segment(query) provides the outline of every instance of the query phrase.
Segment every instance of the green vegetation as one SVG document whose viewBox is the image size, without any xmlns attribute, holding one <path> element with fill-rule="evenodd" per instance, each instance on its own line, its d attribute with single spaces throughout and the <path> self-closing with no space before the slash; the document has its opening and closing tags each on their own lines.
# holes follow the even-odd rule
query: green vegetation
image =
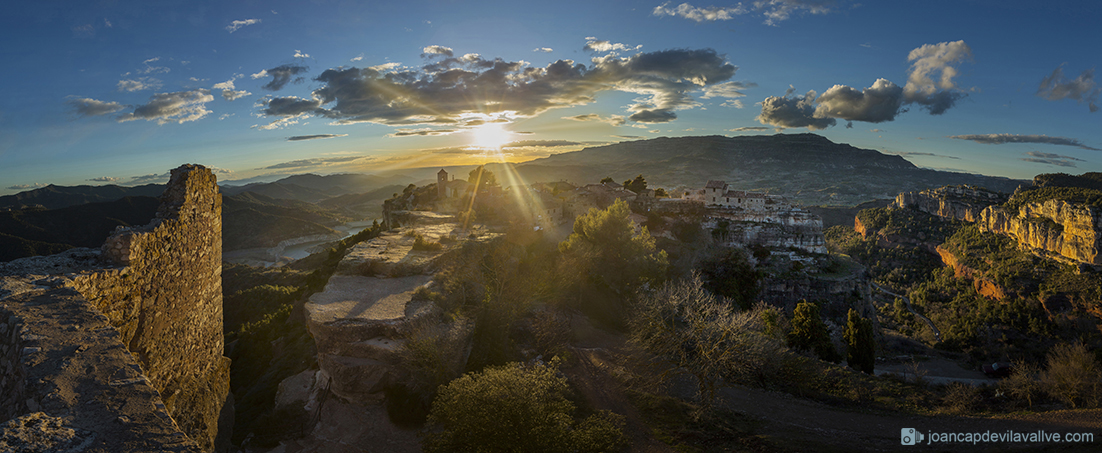
<svg viewBox="0 0 1102 453">
<path fill-rule="evenodd" d="M 744 310 L 751 308 L 758 300 L 761 283 L 764 273 L 751 264 L 747 253 L 744 249 L 730 248 L 719 249 L 713 256 L 702 261 L 698 266 L 705 288 L 716 295 L 730 299 L 735 305 Z"/>
<path fill-rule="evenodd" d="M 642 173 L 633 179 L 624 181 L 623 186 L 626 189 L 636 193 L 640 193 L 647 189 L 647 183 Z"/>
<path fill-rule="evenodd" d="M 568 399 L 570 389 L 565 378 L 558 374 L 557 363 L 546 364 L 527 366 L 516 363 L 467 374 L 444 386 L 432 407 L 429 422 L 440 427 L 440 431 L 428 431 L 424 445 L 426 452 L 593 452 L 616 451 L 624 444 L 621 416 L 608 412 L 600 412 L 581 419 L 575 417 L 575 404 Z"/>
<path fill-rule="evenodd" d="M 1040 381 L 1049 395 L 1074 409 L 1078 406 L 1095 407 L 1100 403 L 1099 399 L 1102 395 L 1102 370 L 1092 353 L 1081 343 L 1075 344 L 1061 344 L 1056 346 L 1049 351 L 1046 360 L 1047 369 L 1040 375 Z"/>
<path fill-rule="evenodd" d="M 800 350 L 813 351 L 820 359 L 837 363 L 841 358 L 835 349 L 825 325 L 820 317 L 820 308 L 818 304 L 802 301 L 796 305 L 791 323 L 792 328 L 787 337 L 788 346 Z"/>
<path fill-rule="evenodd" d="M 844 333 L 844 337 L 847 347 L 846 360 L 850 367 L 868 374 L 873 374 L 875 363 L 875 341 L 872 321 L 864 318 L 851 308 L 847 316 L 847 324 Z"/>
<path fill-rule="evenodd" d="M 479 189 L 487 187 L 497 186 L 498 184 L 495 174 L 481 165 L 480 165 L 469 172 L 468 178 L 468 182 Z"/>
<path fill-rule="evenodd" d="M 1095 208 L 1102 208 L 1102 189 L 1094 188 L 1070 187 L 1036 187 L 1016 192 L 1002 207 L 1011 213 L 1016 213 L 1023 206 L 1029 203 L 1043 203 L 1049 200 L 1061 200 L 1069 203 L 1086 205 Z"/>
</svg>

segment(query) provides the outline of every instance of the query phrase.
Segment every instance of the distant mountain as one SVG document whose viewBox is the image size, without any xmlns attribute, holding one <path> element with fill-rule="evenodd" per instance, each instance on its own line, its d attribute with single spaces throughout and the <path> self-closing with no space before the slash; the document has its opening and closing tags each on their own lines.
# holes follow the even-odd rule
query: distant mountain
<svg viewBox="0 0 1102 453">
<path fill-rule="evenodd" d="M 252 192 L 245 192 L 237 195 L 223 195 L 223 251 L 229 251 L 250 248 L 271 247 L 284 240 L 298 237 L 322 234 L 338 234 L 332 227 L 342 223 L 346 220 L 343 216 L 310 203 L 294 200 L 284 200 L 276 199 Z"/>
<path fill-rule="evenodd" d="M 381 216 L 383 202 L 387 199 L 391 198 L 393 194 L 402 192 L 405 187 L 404 185 L 389 185 L 364 193 L 342 195 L 324 200 L 317 204 L 321 207 L 340 212 L 352 217 L 368 218 Z"/>
<path fill-rule="evenodd" d="M 152 184 L 130 187 L 111 185 L 92 186 L 88 185 L 72 186 L 57 186 L 52 184 L 42 188 L 21 192 L 14 195 L 0 196 L 0 209 L 27 206 L 41 205 L 49 209 L 55 209 L 90 203 L 113 201 L 129 196 L 144 197 L 159 197 L 164 190 L 164 185 Z"/>
<path fill-rule="evenodd" d="M 304 174 L 291 176 L 269 183 L 254 183 L 241 186 L 222 186 L 223 194 L 234 195 L 246 192 L 253 192 L 277 199 L 292 199 L 314 203 L 337 196 L 349 194 L 360 194 L 372 191 L 384 186 L 400 184 L 404 185 L 412 182 L 412 178 L 402 175 L 382 176 L 359 174 L 339 174 L 323 176 L 312 174 Z"/>
<path fill-rule="evenodd" d="M 700 188 L 710 180 L 724 180 L 735 190 L 754 190 L 789 196 L 802 205 L 851 206 L 875 199 L 894 198 L 897 193 L 953 184 L 973 184 L 1000 191 L 1010 192 L 1025 181 L 963 173 L 957 173 L 919 168 L 902 157 L 836 143 L 816 134 L 779 134 L 770 136 L 715 136 L 664 138 L 626 142 L 559 154 L 515 165 L 515 170 L 528 182 L 566 180 L 576 183 L 596 182 L 609 175 L 618 182 L 642 174 L 651 186 L 672 189 Z M 496 173 L 504 170 L 499 164 L 489 167 Z"/>
<path fill-rule="evenodd" d="M 0 262 L 28 256 L 56 253 L 74 247 L 99 247 L 117 226 L 128 226 L 145 225 L 153 218 L 160 203 L 158 199 L 150 197 L 126 197 L 110 202 L 93 203 L 50 210 L 34 208 L 4 211 L 0 211 Z"/>
</svg>

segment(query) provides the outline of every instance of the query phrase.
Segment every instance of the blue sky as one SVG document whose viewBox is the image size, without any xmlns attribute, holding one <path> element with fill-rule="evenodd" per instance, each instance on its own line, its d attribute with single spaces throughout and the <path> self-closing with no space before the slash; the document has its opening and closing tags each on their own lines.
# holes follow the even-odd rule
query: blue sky
<svg viewBox="0 0 1102 453">
<path fill-rule="evenodd" d="M 0 71 L 0 194 L 46 185 L 164 182 L 166 171 L 188 161 L 218 168 L 223 181 L 273 174 L 356 172 L 498 160 L 521 161 L 596 144 L 662 136 L 797 133 L 811 130 L 839 142 L 901 154 L 919 166 L 1022 178 L 1040 173 L 1102 171 L 1102 114 L 1096 105 L 1102 88 L 1094 79 L 1102 38 L 1095 30 L 1102 8 L 1098 2 L 1018 2 L 996 1 L 867 2 L 815 0 L 776 0 L 733 2 L 491 2 L 425 1 L 201 2 L 174 1 L 30 2 L 8 5 L 0 23 L 5 63 Z"/>
</svg>

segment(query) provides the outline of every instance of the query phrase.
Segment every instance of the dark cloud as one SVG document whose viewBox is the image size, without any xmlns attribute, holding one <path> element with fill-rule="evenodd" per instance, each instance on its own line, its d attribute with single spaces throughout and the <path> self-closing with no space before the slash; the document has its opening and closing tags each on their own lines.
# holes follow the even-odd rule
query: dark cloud
<svg viewBox="0 0 1102 453">
<path fill-rule="evenodd" d="M 299 141 L 321 139 L 335 138 L 340 137 L 344 137 L 349 134 L 318 134 L 316 135 L 292 136 L 287 138 L 287 141 Z"/>
<path fill-rule="evenodd" d="M 1070 80 L 1063 75 L 1062 66 L 1056 68 L 1052 74 L 1042 80 L 1036 95 L 1049 100 L 1071 99 L 1080 103 L 1087 102 L 1090 112 L 1097 112 L 1099 108 L 1097 102 L 1102 89 L 1097 87 L 1093 77 L 1093 69 L 1085 70 L 1076 79 Z"/>
<path fill-rule="evenodd" d="M 814 102 L 817 96 L 815 91 L 808 91 L 804 96 L 791 96 L 793 90 L 789 89 L 785 96 L 781 97 L 775 96 L 767 97 L 762 103 L 762 112 L 755 118 L 763 124 L 779 128 L 796 128 L 805 127 L 811 130 L 823 129 L 836 124 L 836 120 L 832 118 L 816 118 Z"/>
<path fill-rule="evenodd" d="M 676 119 L 677 117 L 676 113 L 667 109 L 656 109 L 654 110 L 641 110 L 629 116 L 630 120 L 643 123 L 661 123 L 670 122 Z"/>
<path fill-rule="evenodd" d="M 91 178 L 86 181 L 99 182 L 106 182 L 111 183 L 116 182 L 120 180 L 120 178 L 116 177 L 109 177 L 105 176 L 103 177 Z"/>
<path fill-rule="evenodd" d="M 747 127 L 740 127 L 727 130 L 733 132 L 752 131 L 763 131 L 770 130 L 770 127 L 758 126 L 751 126 Z"/>
<path fill-rule="evenodd" d="M 525 147 L 551 147 L 574 146 L 584 145 L 580 142 L 561 140 L 522 140 L 508 143 L 502 146 L 506 148 Z"/>
<path fill-rule="evenodd" d="M 894 120 L 900 112 L 903 101 L 903 88 L 885 79 L 878 79 L 872 86 L 860 91 L 844 85 L 836 85 L 825 92 L 818 98 L 815 116 L 819 118 L 836 118 L 851 121 L 859 121 L 875 123 Z"/>
<path fill-rule="evenodd" d="M 585 114 L 568 117 L 563 117 L 563 119 L 567 119 L 575 121 L 595 121 L 604 122 L 614 126 L 621 126 L 626 123 L 625 117 L 621 115 L 609 115 L 607 118 L 594 113 Z"/>
<path fill-rule="evenodd" d="M 206 103 L 213 101 L 213 97 L 209 89 L 196 89 L 196 90 L 167 93 L 159 93 L 151 96 L 149 103 L 137 106 L 133 112 L 122 115 L 118 118 L 119 122 L 138 120 L 156 121 L 161 125 L 171 122 L 183 123 L 200 119 L 212 112 L 204 107 Z"/>
<path fill-rule="evenodd" d="M 270 75 L 273 79 L 269 83 L 262 86 L 262 88 L 272 91 L 277 91 L 283 88 L 286 84 L 291 82 L 292 78 L 308 71 L 308 67 L 298 65 L 286 64 L 274 68 L 262 71 L 251 76 L 255 79 Z M 293 79 L 297 83 L 305 79 L 298 77 Z"/>
<path fill-rule="evenodd" d="M 264 115 L 272 116 L 296 116 L 307 113 L 313 112 L 319 108 L 321 104 L 317 99 L 305 99 L 293 96 L 262 99 L 261 104 L 266 107 L 261 111 Z"/>
<path fill-rule="evenodd" d="M 100 116 L 109 114 L 127 108 L 123 105 L 115 102 L 109 102 L 101 101 L 89 98 L 68 99 L 67 103 L 73 108 L 75 113 L 81 116 Z"/>
<path fill-rule="evenodd" d="M 1039 163 L 1056 166 L 1073 168 L 1077 167 L 1074 161 L 1082 161 L 1079 159 L 1069 158 L 1062 156 L 1060 157 L 1034 157 L 1020 158 L 1020 160 L 1028 162 Z"/>
<path fill-rule="evenodd" d="M 429 136 L 448 135 L 459 131 L 456 129 L 437 129 L 424 128 L 420 129 L 399 129 L 395 132 L 386 136 L 389 137 L 397 137 L 420 136 Z"/>
<path fill-rule="evenodd" d="M 944 158 L 957 160 L 961 159 L 959 157 L 937 154 L 925 152 L 887 152 L 886 154 L 898 155 L 906 157 L 913 156 L 924 156 Z"/>
<path fill-rule="evenodd" d="M 260 168 L 257 170 L 274 169 L 283 169 L 324 166 L 334 164 L 351 162 L 356 160 L 368 158 L 367 156 L 341 156 L 339 157 L 329 157 L 304 159 L 280 163 L 266 167 Z"/>
<path fill-rule="evenodd" d="M 627 140 L 636 140 L 645 139 L 648 138 L 643 136 L 629 135 L 612 135 L 612 137 Z"/>
<path fill-rule="evenodd" d="M 1053 137 L 1042 135 L 995 134 L 976 134 L 972 135 L 961 135 L 949 136 L 948 138 L 968 140 L 984 144 L 1032 143 L 1046 144 L 1078 147 L 1078 148 L 1095 151 L 1102 151 L 1102 149 L 1095 148 L 1085 145 L 1077 139 L 1062 137 Z"/>
<path fill-rule="evenodd" d="M 569 60 L 559 60 L 544 67 L 530 67 L 524 62 L 510 62 L 499 59 L 488 60 L 476 54 L 468 54 L 461 57 L 447 57 L 450 50 L 426 48 L 426 55 L 431 56 L 433 62 L 419 69 L 397 69 L 385 72 L 370 68 L 341 67 L 326 70 L 315 79 L 325 85 L 313 91 L 310 103 L 295 103 L 299 108 L 286 110 L 271 107 L 273 100 L 268 102 L 264 114 L 282 116 L 306 113 L 316 102 L 321 108 L 310 113 L 332 119 L 339 123 L 371 122 L 390 125 L 445 124 L 461 125 L 472 115 L 491 115 L 506 112 L 518 117 L 531 117 L 552 109 L 592 103 L 600 91 L 618 91 L 642 94 L 646 100 L 628 108 L 642 120 L 669 120 L 675 117 L 674 111 L 699 106 L 689 93 L 723 83 L 732 78 L 738 68 L 711 49 L 692 50 L 680 49 L 637 54 L 627 57 L 610 55 L 594 59 L 589 66 Z M 715 92 L 733 94 L 730 90 Z"/>
</svg>

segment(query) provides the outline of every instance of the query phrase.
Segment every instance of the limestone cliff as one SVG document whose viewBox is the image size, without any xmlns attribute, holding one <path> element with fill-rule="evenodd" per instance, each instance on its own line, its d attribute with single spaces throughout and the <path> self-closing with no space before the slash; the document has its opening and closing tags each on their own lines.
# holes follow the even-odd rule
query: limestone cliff
<svg viewBox="0 0 1102 453">
<path fill-rule="evenodd" d="M 985 231 L 1008 235 L 1016 240 L 1019 244 L 1026 245 L 1045 254 L 1068 261 L 1098 265 L 1102 265 L 1102 255 L 1098 252 L 1102 246 L 1102 234 L 1100 230 L 1102 213 L 1096 208 L 1053 199 L 1039 203 L 1033 202 L 1024 204 L 1015 212 L 1008 212 L 999 205 L 1006 200 L 995 193 L 968 187 L 944 187 L 928 191 L 900 193 L 896 200 L 895 207 L 914 209 L 943 217 L 973 222 Z"/>
</svg>

